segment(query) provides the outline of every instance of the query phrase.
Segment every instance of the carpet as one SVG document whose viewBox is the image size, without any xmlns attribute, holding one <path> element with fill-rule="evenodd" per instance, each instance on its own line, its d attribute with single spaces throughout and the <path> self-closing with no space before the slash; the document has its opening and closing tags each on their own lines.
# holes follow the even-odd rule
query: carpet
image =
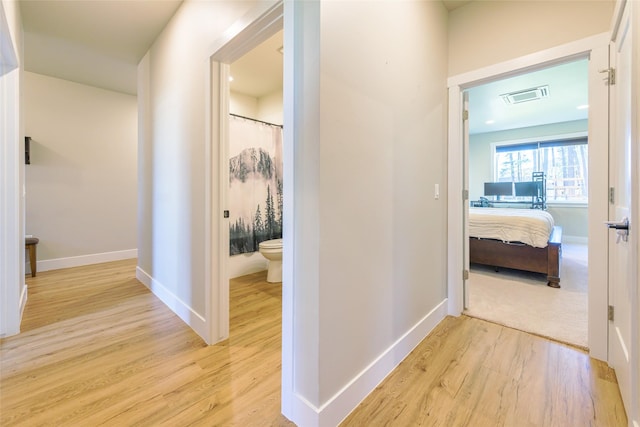
<svg viewBox="0 0 640 427">
<path fill-rule="evenodd" d="M 497 273 L 492 267 L 476 265 L 471 266 L 468 284 L 469 294 L 469 307 L 465 310 L 465 314 L 585 349 L 589 346 L 587 333 L 588 313 L 587 286 L 588 275 L 587 266 L 587 245 L 562 243 L 561 289 L 548 288 L 545 275 L 501 268 Z"/>
</svg>

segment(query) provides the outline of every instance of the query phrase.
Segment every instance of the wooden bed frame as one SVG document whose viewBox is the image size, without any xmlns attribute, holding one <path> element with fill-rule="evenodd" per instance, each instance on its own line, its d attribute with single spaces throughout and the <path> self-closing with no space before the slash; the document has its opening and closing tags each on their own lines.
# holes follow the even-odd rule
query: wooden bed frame
<svg viewBox="0 0 640 427">
<path fill-rule="evenodd" d="M 549 287 L 560 288 L 560 272 L 562 227 L 554 226 L 546 248 L 537 248 L 521 243 L 505 243 L 498 240 L 469 237 L 470 263 L 521 270 L 546 274 Z"/>
</svg>

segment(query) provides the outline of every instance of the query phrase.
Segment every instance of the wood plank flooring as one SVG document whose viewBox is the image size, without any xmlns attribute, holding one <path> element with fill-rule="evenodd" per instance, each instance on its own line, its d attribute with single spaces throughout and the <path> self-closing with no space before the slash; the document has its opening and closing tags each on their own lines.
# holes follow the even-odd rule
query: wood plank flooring
<svg viewBox="0 0 640 427">
<path fill-rule="evenodd" d="M 281 285 L 266 283 L 266 271 L 231 281 L 230 290 L 231 297 L 230 338 L 221 344 L 209 347 L 160 301 L 135 279 L 135 260 L 40 273 L 34 278 L 27 278 L 29 297 L 22 324 L 22 334 L 1 340 L 0 354 L 0 426 L 64 426 L 197 425 L 280 426 L 293 425 L 280 414 L 281 332 Z"/>
<path fill-rule="evenodd" d="M 209 347 L 135 278 L 135 259 L 111 263 L 39 273 L 36 278 L 27 278 L 29 297 L 20 334 L 0 341 L 0 426 L 132 426 L 293 426 L 280 414 L 281 286 L 265 282 L 266 271 L 231 281 L 230 288 L 230 339 L 221 344 Z M 622 427 L 627 425 L 614 374 L 605 364 L 589 358 L 584 352 L 485 321 L 464 317 L 445 319 L 379 387 L 340 425 L 345 426 L 593 426 Z"/>
<path fill-rule="evenodd" d="M 583 351 L 516 330 L 466 316 L 457 318 L 447 317 L 352 413 L 340 426 L 385 425 L 393 426 L 554 427 L 579 427 L 583 426 L 626 427 L 627 422 L 614 372 L 604 363 L 590 358 Z"/>
</svg>

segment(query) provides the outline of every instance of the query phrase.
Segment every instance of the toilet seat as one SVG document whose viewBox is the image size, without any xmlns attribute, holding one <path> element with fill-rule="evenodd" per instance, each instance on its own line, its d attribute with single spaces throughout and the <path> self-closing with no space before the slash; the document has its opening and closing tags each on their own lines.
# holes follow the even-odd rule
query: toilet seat
<svg viewBox="0 0 640 427">
<path fill-rule="evenodd" d="M 273 249 L 282 249 L 282 239 L 272 239 L 274 240 L 269 240 L 259 243 L 259 248 L 262 249 L 272 250 Z"/>
</svg>

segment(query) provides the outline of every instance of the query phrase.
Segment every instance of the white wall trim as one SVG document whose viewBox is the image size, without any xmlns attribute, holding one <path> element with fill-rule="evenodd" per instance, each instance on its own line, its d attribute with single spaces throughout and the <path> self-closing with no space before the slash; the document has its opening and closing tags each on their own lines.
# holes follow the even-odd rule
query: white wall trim
<svg viewBox="0 0 640 427">
<path fill-rule="evenodd" d="M 201 337 L 207 336 L 208 329 L 206 319 L 196 312 L 187 304 L 174 294 L 165 286 L 139 267 L 136 267 L 136 278 L 143 284 L 157 297 L 181 319 Z"/>
<path fill-rule="evenodd" d="M 465 187 L 464 178 L 464 159 L 465 151 L 463 145 L 462 108 L 463 104 L 461 87 L 457 86 L 449 87 L 449 118 L 448 129 L 449 140 L 448 145 L 447 192 L 447 211 L 449 219 L 447 225 L 447 251 L 448 315 L 459 316 L 464 309 L 464 282 L 463 277 L 464 261 L 463 252 L 464 227 L 463 204 L 463 191 Z"/>
<path fill-rule="evenodd" d="M 294 405 L 295 421 L 300 425 L 313 427 L 338 425 L 400 364 L 445 317 L 447 313 L 448 300 L 444 299 L 440 303 L 396 341 L 384 351 L 381 355 L 365 368 L 324 404 L 319 408 L 315 406 L 296 392 L 293 398 L 297 401 Z"/>
<path fill-rule="evenodd" d="M 211 56 L 213 60 L 223 63 L 230 64 L 281 30 L 283 25 L 283 2 L 280 0 L 269 0 L 254 8 L 232 25 L 226 33 L 218 40 L 213 44 Z"/>
<path fill-rule="evenodd" d="M 593 46 L 590 53 L 589 70 L 589 117 L 588 130 L 590 142 L 588 163 L 589 173 L 588 236 L 589 240 L 588 263 L 588 345 L 591 357 L 602 360 L 608 360 L 608 335 L 609 331 L 608 312 L 608 261 L 609 231 L 602 225 L 609 217 L 608 193 L 609 189 L 609 173 L 608 169 L 609 159 L 609 96 L 607 86 L 603 86 L 600 70 L 607 68 L 609 61 L 609 42 L 603 40 L 603 44 Z"/>
<path fill-rule="evenodd" d="M 303 402 L 295 389 L 295 344 L 294 340 L 295 328 L 294 315 L 296 291 L 295 285 L 297 276 L 296 265 L 301 265 L 301 261 L 295 254 L 299 249 L 296 244 L 296 227 L 301 221 L 300 210 L 295 207 L 298 201 L 296 191 L 300 183 L 296 183 L 296 164 L 303 163 L 295 160 L 300 149 L 301 132 L 304 122 L 303 118 L 306 111 L 303 94 L 302 71 L 305 61 L 303 46 L 304 42 L 304 32 L 302 9 L 311 5 L 300 2 L 287 1 L 284 5 L 283 40 L 286 47 L 283 53 L 283 138 L 283 232 L 282 289 L 282 332 L 281 411 L 284 416 L 300 425 L 305 425 L 307 420 L 316 419 L 315 413 L 309 414 L 310 406 Z M 316 29 L 308 26 L 306 36 Z"/>
<path fill-rule="evenodd" d="M 610 37 L 609 33 L 602 33 L 590 37 L 458 75 L 448 78 L 449 93 L 448 200 L 448 282 L 449 314 L 459 316 L 463 309 L 463 284 L 462 275 L 464 243 L 463 236 L 464 219 L 462 215 L 463 163 L 468 150 L 464 145 L 462 130 L 462 95 L 464 90 L 483 83 L 537 69 L 572 59 L 591 55 L 589 70 L 589 103 L 592 107 L 589 112 L 589 135 L 592 140 L 597 133 L 599 138 L 606 137 L 607 129 L 603 129 L 602 123 L 596 124 L 596 118 L 601 118 L 603 108 L 607 105 L 606 100 L 601 100 L 599 95 L 593 95 L 593 81 L 600 77 L 597 72 L 593 54 L 599 58 L 601 50 L 608 49 Z M 589 344 L 591 356 L 602 360 L 607 359 L 607 336 L 606 327 L 607 281 L 598 280 L 600 270 L 606 271 L 606 262 L 602 254 L 598 257 L 590 250 L 589 263 L 589 301 Z M 595 247 L 606 247 L 599 246 L 602 224 L 608 217 L 602 217 L 601 209 L 595 208 L 596 203 L 589 203 L 589 241 Z M 590 200 L 595 201 L 601 198 L 601 185 L 595 182 L 592 187 L 590 177 Z M 599 154 L 590 158 L 603 159 Z M 595 228 L 598 222 L 601 228 Z"/>
<path fill-rule="evenodd" d="M 20 312 L 20 318 L 22 318 L 22 315 L 26 306 L 26 305 L 28 298 L 28 286 L 25 284 L 22 289 L 20 300 L 19 308 Z"/>
<path fill-rule="evenodd" d="M 505 78 L 509 76 L 549 66 L 555 63 L 565 62 L 573 57 L 577 58 L 583 57 L 596 46 L 608 45 L 610 38 L 610 34 L 605 32 L 572 42 L 557 46 L 510 60 L 502 62 L 468 72 L 459 74 L 448 78 L 447 83 L 449 88 L 457 86 L 464 88 L 468 88 L 474 86 L 500 78 Z"/>
<path fill-rule="evenodd" d="M 133 258 L 137 258 L 138 250 L 135 249 L 109 252 L 53 259 L 37 261 L 37 272 L 49 271 L 66 268 L 83 266 L 88 265 L 121 260 Z M 30 263 L 27 261 L 26 266 L 30 269 Z M 24 271 L 31 271 L 28 268 Z"/>
<path fill-rule="evenodd" d="M 22 70 L 19 66 L 20 59 L 19 48 L 9 25 L 19 18 L 19 12 L 13 11 L 12 16 L 7 16 L 4 3 L 0 0 L 0 165 L 0 337 L 19 334 L 22 310 L 21 297 L 26 292 L 24 282 L 24 273 L 21 260 L 24 259 L 24 201 L 22 183 L 23 171 L 20 166 L 24 159 L 21 150 L 22 133 L 20 115 L 20 74 Z M 20 27 L 15 31 L 21 31 Z M 17 18 L 13 13 L 17 13 Z"/>
</svg>

